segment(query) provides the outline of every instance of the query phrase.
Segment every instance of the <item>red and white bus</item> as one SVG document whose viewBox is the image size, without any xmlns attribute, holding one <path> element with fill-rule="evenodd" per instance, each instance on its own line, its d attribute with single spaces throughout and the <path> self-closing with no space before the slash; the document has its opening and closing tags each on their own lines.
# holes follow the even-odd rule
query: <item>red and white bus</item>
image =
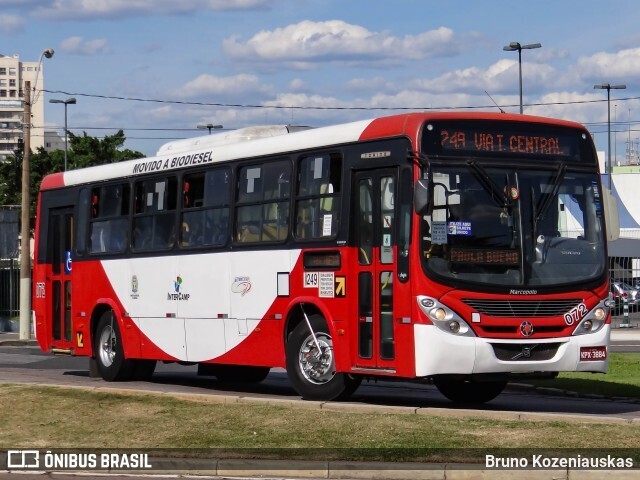
<svg viewBox="0 0 640 480">
<path fill-rule="evenodd" d="M 602 188 L 594 145 L 586 128 L 574 123 L 531 116 L 485 113 L 413 113 L 296 132 L 287 127 L 255 127 L 166 144 L 154 157 L 53 174 L 44 179 L 40 192 L 36 233 L 33 302 L 38 342 L 44 351 L 89 356 L 105 381 L 149 378 L 157 361 L 198 364 L 200 373 L 224 380 L 255 382 L 264 379 L 272 367 L 285 367 L 293 387 L 304 398 L 326 400 L 347 397 L 364 378 L 430 378 L 443 394 L 454 401 L 485 402 L 501 393 L 511 373 L 607 372 L 610 322 L 605 218 L 610 207 L 609 193 Z"/>
</svg>

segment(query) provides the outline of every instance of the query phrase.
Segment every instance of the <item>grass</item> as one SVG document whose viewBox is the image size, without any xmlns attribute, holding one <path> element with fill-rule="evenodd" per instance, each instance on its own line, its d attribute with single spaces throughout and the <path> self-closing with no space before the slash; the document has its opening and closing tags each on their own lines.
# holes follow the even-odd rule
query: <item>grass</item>
<svg viewBox="0 0 640 480">
<path fill-rule="evenodd" d="M 354 413 L 245 404 L 214 404 L 154 395 L 117 394 L 51 387 L 0 385 L 0 426 L 0 448 L 125 448 L 148 449 L 182 448 L 187 455 L 191 449 L 208 449 L 210 455 L 221 455 L 219 449 L 230 449 L 226 456 L 257 456 L 318 459 L 409 461 L 482 461 L 487 450 L 516 449 L 588 449 L 594 446 L 593 438 L 600 445 L 614 445 L 618 448 L 640 449 L 640 424 L 620 424 L 506 421 L 472 417 L 454 418 L 423 415 Z M 258 449 L 282 449 L 269 454 Z"/>
<path fill-rule="evenodd" d="M 589 373 L 561 373 L 556 379 L 548 380 L 539 380 L 528 382 L 537 386 L 556 388 L 586 394 L 596 394 L 614 397 L 640 398 L 640 353 L 612 353 L 610 356 L 609 371 L 606 375 Z"/>
</svg>

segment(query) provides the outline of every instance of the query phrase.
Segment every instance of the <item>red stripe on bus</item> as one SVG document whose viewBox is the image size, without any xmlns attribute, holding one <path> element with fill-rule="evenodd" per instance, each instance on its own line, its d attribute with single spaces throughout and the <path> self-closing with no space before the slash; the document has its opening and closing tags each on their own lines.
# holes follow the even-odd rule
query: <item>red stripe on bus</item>
<svg viewBox="0 0 640 480">
<path fill-rule="evenodd" d="M 41 184 L 41 190 L 46 190 L 51 189 L 60 188 L 65 186 L 64 179 L 64 172 L 60 172 L 48 175 L 44 178 Z"/>
</svg>

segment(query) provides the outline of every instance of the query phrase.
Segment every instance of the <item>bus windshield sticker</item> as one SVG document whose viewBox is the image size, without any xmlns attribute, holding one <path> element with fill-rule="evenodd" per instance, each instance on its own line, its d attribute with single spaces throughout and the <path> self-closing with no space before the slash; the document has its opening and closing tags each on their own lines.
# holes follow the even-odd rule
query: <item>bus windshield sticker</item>
<svg viewBox="0 0 640 480">
<path fill-rule="evenodd" d="M 319 281 L 318 296 L 322 298 L 335 298 L 334 285 L 335 281 L 333 272 L 319 272 Z"/>
<path fill-rule="evenodd" d="M 466 236 L 472 235 L 471 222 L 458 221 L 454 222 L 448 222 L 448 234 L 453 235 L 468 235 Z"/>
<path fill-rule="evenodd" d="M 331 236 L 332 226 L 332 215 L 330 214 L 325 214 L 323 218 L 323 231 L 322 235 L 325 236 Z"/>
<path fill-rule="evenodd" d="M 246 173 L 247 181 L 247 193 L 254 193 L 255 189 L 255 180 L 259 179 L 261 175 L 261 167 L 256 167 L 258 168 L 253 168 L 247 169 Z"/>
<path fill-rule="evenodd" d="M 322 169 L 323 157 L 316 157 L 315 159 L 314 157 L 314 162 L 312 165 L 313 174 L 313 178 L 314 180 L 321 179 L 322 177 Z"/>
<path fill-rule="evenodd" d="M 433 221 L 432 226 L 431 236 L 431 240 L 433 244 L 447 244 L 447 225 L 445 221 Z"/>
</svg>

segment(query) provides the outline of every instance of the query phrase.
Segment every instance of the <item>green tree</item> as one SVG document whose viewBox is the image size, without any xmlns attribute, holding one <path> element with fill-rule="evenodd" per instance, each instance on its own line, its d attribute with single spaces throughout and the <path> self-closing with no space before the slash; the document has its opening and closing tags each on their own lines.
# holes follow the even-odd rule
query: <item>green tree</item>
<svg viewBox="0 0 640 480">
<path fill-rule="evenodd" d="M 13 205 L 21 205 L 20 187 L 21 183 L 21 175 L 23 151 L 14 151 L 14 157 L 10 157 L 3 161 L 0 161 L 0 205 L 4 206 Z"/>
<path fill-rule="evenodd" d="M 107 136 L 102 140 L 94 137 L 88 136 L 85 131 L 81 137 L 69 132 L 69 139 L 71 150 L 68 161 L 69 169 L 83 168 L 145 157 L 141 152 L 122 148 L 126 139 L 123 130 L 119 130 L 117 133 Z"/>
<path fill-rule="evenodd" d="M 126 139 L 121 129 L 115 135 L 106 136 L 103 140 L 87 136 L 85 132 L 82 137 L 70 134 L 70 148 L 68 152 L 68 170 L 73 169 L 146 157 L 140 152 L 122 148 Z M 37 197 L 41 182 L 46 175 L 64 171 L 64 150 L 58 150 L 48 153 L 42 147 L 30 156 L 30 209 L 31 225 L 33 229 L 37 201 Z M 15 152 L 14 157 L 0 162 L 0 205 L 21 205 L 22 162 L 23 152 L 19 150 Z"/>
</svg>

